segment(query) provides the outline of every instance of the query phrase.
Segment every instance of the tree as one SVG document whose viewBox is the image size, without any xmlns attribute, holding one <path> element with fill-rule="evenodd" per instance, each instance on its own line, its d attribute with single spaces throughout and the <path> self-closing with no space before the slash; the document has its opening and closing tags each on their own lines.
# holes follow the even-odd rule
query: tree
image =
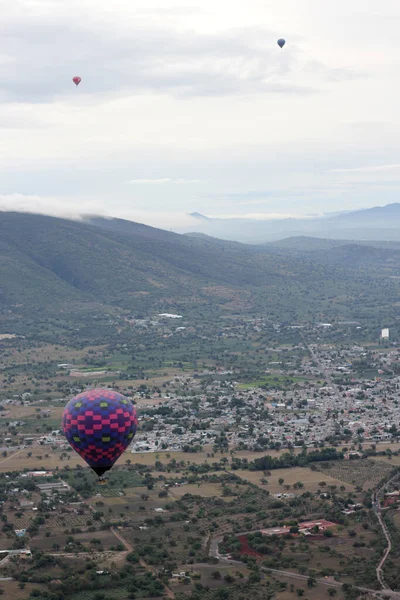
<svg viewBox="0 0 400 600">
<path fill-rule="evenodd" d="M 328 593 L 330 597 L 334 597 L 337 593 L 337 590 L 333 588 L 328 588 Z"/>
<path fill-rule="evenodd" d="M 279 478 L 278 483 L 280 484 L 278 485 L 283 485 L 284 481 L 284 479 L 283 478 Z"/>
<path fill-rule="evenodd" d="M 348 532 L 350 537 L 356 537 L 357 535 L 356 531 L 352 530 L 349 530 Z"/>
<path fill-rule="evenodd" d="M 211 573 L 211 574 L 213 578 L 213 579 L 218 580 L 222 579 L 221 578 L 221 574 L 220 571 L 217 570 Z"/>
<path fill-rule="evenodd" d="M 304 594 L 304 590 L 300 588 L 296 589 L 296 592 L 299 597 L 302 597 Z"/>
<path fill-rule="evenodd" d="M 308 579 L 307 584 L 309 588 L 312 588 L 316 583 L 316 579 L 314 577 L 310 576 Z"/>
</svg>

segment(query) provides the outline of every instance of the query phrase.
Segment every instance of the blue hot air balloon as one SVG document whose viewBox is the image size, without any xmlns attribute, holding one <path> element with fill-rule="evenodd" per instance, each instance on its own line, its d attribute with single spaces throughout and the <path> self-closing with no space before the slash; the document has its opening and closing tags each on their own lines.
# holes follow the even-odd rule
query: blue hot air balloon
<svg viewBox="0 0 400 600">
<path fill-rule="evenodd" d="M 282 38 L 278 40 L 277 43 L 280 47 L 280 48 L 284 48 L 283 47 L 286 43 L 285 39 Z"/>
<path fill-rule="evenodd" d="M 135 407 L 127 398 L 120 394 L 106 389 L 93 389 L 82 393 L 71 399 L 66 406 L 62 418 L 62 425 L 63 431 L 70 445 L 87 463 L 99 477 L 109 470 L 133 440 L 137 429 L 138 423 Z"/>
</svg>

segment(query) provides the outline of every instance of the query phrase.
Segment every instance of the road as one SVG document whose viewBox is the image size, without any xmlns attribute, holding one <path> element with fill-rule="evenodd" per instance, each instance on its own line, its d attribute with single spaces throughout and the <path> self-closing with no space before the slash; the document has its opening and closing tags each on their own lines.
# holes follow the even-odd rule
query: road
<svg viewBox="0 0 400 600">
<path fill-rule="evenodd" d="M 362 592 L 366 592 L 373 595 L 377 598 L 381 598 L 385 596 L 395 599 L 400 599 L 400 592 L 396 592 L 389 590 L 380 591 L 367 588 L 354 586 L 355 587 Z M 298 580 L 304 581 L 308 581 L 309 576 L 283 571 L 263 568 L 261 569 L 267 573 L 269 573 L 287 577 Z M 322 585 L 329 587 L 336 588 L 341 588 L 343 585 L 343 583 L 330 578 L 328 579 L 317 579 L 316 582 L 317 584 Z"/>
<path fill-rule="evenodd" d="M 233 565 L 241 565 L 241 562 L 225 558 L 220 555 L 218 549 L 219 544 L 223 539 L 220 537 L 213 537 L 210 542 L 210 546 L 209 555 L 217 559 L 222 563 Z M 362 592 L 366 592 L 382 600 L 383 597 L 387 597 L 394 600 L 400 600 L 400 592 L 396 592 L 391 590 L 387 587 L 380 591 L 362 587 L 352 586 Z M 262 568 L 265 573 L 269 573 L 301 581 L 308 581 L 309 576 L 287 571 Z M 328 587 L 337 588 L 341 588 L 343 583 L 330 578 L 328 579 L 317 579 L 317 584 L 323 585 Z M 243 533 L 239 533 L 236 535 L 243 535 L 251 532 L 245 532 Z"/>
<path fill-rule="evenodd" d="M 23 448 L 12 454 L 8 456 L 2 460 L 0 461 L 0 465 L 4 463 L 12 458 L 13 458 L 19 454 L 23 452 L 24 448 Z"/>
<path fill-rule="evenodd" d="M 375 513 L 382 530 L 385 538 L 387 542 L 387 546 L 383 556 L 376 569 L 377 578 L 383 590 L 390 590 L 389 586 L 388 586 L 384 580 L 383 572 L 383 568 L 386 561 L 391 552 L 392 546 L 390 535 L 384 522 L 382 518 L 381 510 L 380 505 L 380 498 L 383 493 L 385 488 L 398 478 L 400 476 L 396 474 L 377 491 L 372 494 L 372 501 L 373 509 Z"/>
<path fill-rule="evenodd" d="M 333 380 L 332 373 L 321 364 L 320 360 L 310 345 L 306 340 L 303 332 L 300 329 L 300 335 L 303 341 L 304 345 L 310 354 L 312 359 L 316 363 L 323 374 L 325 379 L 329 385 L 335 388 L 337 387 Z"/>
</svg>

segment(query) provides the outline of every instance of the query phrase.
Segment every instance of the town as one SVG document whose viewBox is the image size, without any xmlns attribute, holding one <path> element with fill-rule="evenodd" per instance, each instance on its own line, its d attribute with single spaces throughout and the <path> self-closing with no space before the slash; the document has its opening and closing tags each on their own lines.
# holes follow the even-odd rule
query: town
<svg viewBox="0 0 400 600">
<path fill-rule="evenodd" d="M 77 582 L 91 600 L 100 599 L 96 577 L 105 590 L 133 589 L 134 584 L 126 570 L 136 563 L 135 576 L 142 593 L 178 599 L 235 597 L 241 585 L 277 599 L 308 594 L 309 598 L 335 596 L 339 599 L 354 599 L 361 593 L 373 595 L 397 587 L 397 558 L 393 544 L 397 534 L 400 479 L 400 411 L 398 403 L 400 352 L 384 331 L 378 338 L 355 322 L 303 326 L 271 323 L 259 318 L 243 318 L 223 326 L 215 344 L 215 328 L 205 322 L 195 324 L 182 315 L 166 314 L 126 322 L 125 340 L 72 349 L 10 336 L 1 340 L 3 385 L 0 404 L 0 508 L 3 525 L 0 535 L 0 577 L 17 598 L 78 598 L 78 589 L 70 587 L 69 574 L 81 557 L 88 561 Z M 140 424 L 136 438 L 100 486 L 78 455 L 70 448 L 61 430 L 61 415 L 68 400 L 77 393 L 100 385 L 123 393 L 136 405 Z M 390 559 L 380 565 L 388 538 L 392 542 Z M 150 338 L 153 354 L 146 357 L 146 339 Z M 169 345 L 172 358 L 166 359 L 165 343 Z M 238 356 L 235 347 L 246 345 Z M 194 356 L 193 345 L 201 349 Z"/>
</svg>

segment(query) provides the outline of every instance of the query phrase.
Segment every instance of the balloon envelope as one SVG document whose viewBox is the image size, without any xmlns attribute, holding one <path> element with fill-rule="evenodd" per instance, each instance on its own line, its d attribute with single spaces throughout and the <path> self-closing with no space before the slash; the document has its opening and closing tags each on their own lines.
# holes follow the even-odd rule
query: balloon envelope
<svg viewBox="0 0 400 600">
<path fill-rule="evenodd" d="M 78 86 L 81 81 L 81 78 L 77 76 L 74 76 L 72 80 L 75 84 L 76 85 Z"/>
<path fill-rule="evenodd" d="M 109 470 L 132 441 L 136 432 L 138 423 L 135 407 L 127 398 L 120 394 L 106 389 L 93 389 L 82 393 L 71 399 L 66 406 L 62 418 L 62 426 L 64 434 L 72 448 L 79 454 L 96 473 L 99 477 Z"/>
<path fill-rule="evenodd" d="M 283 48 L 283 46 L 284 46 L 286 42 L 285 40 L 281 38 L 281 40 L 280 38 L 277 42 L 280 47 Z"/>
</svg>

